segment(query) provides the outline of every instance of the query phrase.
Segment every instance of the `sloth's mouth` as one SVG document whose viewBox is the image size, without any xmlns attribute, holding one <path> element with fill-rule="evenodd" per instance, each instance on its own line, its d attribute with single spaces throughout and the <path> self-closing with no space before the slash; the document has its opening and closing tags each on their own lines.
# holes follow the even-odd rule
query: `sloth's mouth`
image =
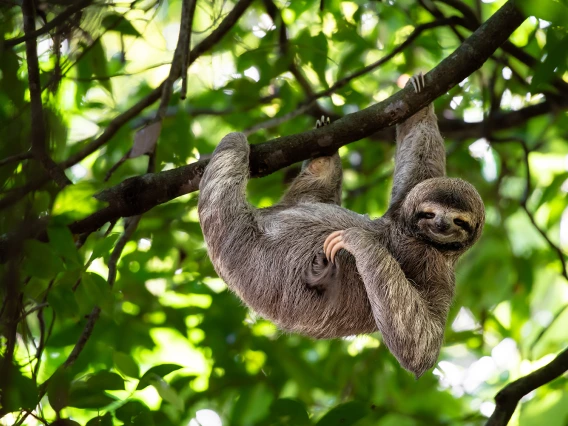
<svg viewBox="0 0 568 426">
<path fill-rule="evenodd" d="M 459 240 L 459 236 L 454 233 L 453 230 L 449 230 L 445 232 L 441 232 L 437 230 L 429 228 L 427 232 L 431 238 L 438 242 L 442 243 L 446 243 L 455 242 Z"/>
</svg>

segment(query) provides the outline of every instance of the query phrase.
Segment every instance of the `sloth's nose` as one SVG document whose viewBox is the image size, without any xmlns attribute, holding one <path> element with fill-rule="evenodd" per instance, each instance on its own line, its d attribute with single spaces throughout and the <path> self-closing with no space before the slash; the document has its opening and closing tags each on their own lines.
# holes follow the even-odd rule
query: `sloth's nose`
<svg viewBox="0 0 568 426">
<path fill-rule="evenodd" d="M 435 223 L 437 229 L 443 232 L 447 231 L 450 227 L 450 223 L 448 219 L 444 217 L 437 217 Z"/>
</svg>

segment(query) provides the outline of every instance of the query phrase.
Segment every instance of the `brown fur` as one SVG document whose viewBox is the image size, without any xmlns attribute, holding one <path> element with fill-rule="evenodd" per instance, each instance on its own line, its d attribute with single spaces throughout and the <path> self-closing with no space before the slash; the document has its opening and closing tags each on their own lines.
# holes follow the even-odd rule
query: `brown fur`
<svg viewBox="0 0 568 426">
<path fill-rule="evenodd" d="M 476 190 L 468 183 L 459 179 L 445 178 L 445 151 L 433 109 L 430 105 L 398 127 L 396 162 L 391 205 L 384 217 L 375 220 L 340 207 L 341 166 L 338 155 L 312 160 L 292 184 L 280 203 L 267 209 L 255 209 L 246 201 L 245 190 L 248 177 L 249 146 L 244 134 L 234 133 L 225 136 L 217 148 L 200 184 L 199 217 L 211 259 L 216 270 L 229 286 L 247 305 L 285 330 L 300 333 L 317 338 L 332 338 L 380 331 L 386 344 L 402 365 L 418 377 L 435 364 L 442 342 L 445 325 L 454 290 L 454 266 L 457 259 L 479 238 L 484 220 L 483 204 Z M 322 253 L 323 244 L 328 234 L 344 229 L 345 250 L 338 252 L 335 265 L 329 264 Z M 433 239 L 440 219 L 456 218 L 461 214 L 472 222 L 468 232 L 452 223 L 447 236 L 451 241 Z M 437 215 L 434 219 L 418 217 L 423 202 Z M 334 291 L 327 291 L 329 282 L 336 283 Z"/>
</svg>

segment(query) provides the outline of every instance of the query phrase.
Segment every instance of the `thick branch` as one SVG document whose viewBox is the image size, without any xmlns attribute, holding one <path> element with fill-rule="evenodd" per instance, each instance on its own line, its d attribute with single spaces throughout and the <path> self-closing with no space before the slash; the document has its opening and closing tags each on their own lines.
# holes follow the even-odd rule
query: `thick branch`
<svg viewBox="0 0 568 426">
<path fill-rule="evenodd" d="M 568 348 L 562 352 L 550 363 L 526 376 L 519 379 L 509 384 L 498 393 L 495 397 L 496 407 L 493 413 L 487 422 L 485 426 L 506 426 L 515 410 L 517 405 L 521 398 L 537 388 L 546 384 L 557 378 L 568 371 Z"/>
<path fill-rule="evenodd" d="M 513 5 L 513 1 L 509 1 L 472 35 L 452 54 L 434 69 L 426 75 L 426 90 L 418 94 L 408 88 L 400 91 L 386 100 L 361 111 L 349 115 L 323 128 L 280 138 L 261 144 L 253 146 L 250 158 L 251 176 L 264 176 L 294 163 L 308 158 L 333 152 L 342 146 L 360 139 L 399 122 L 416 112 L 450 89 L 478 69 L 525 19 Z M 80 233 L 95 229 L 103 225 L 108 220 L 122 216 L 130 216 L 142 213 L 159 204 L 198 189 L 199 182 L 207 161 L 201 160 L 190 165 L 159 173 L 128 179 L 115 187 L 107 189 L 98 195 L 99 199 L 109 202 L 109 206 L 87 218 L 74 223 L 70 227 L 73 232 Z"/>
</svg>

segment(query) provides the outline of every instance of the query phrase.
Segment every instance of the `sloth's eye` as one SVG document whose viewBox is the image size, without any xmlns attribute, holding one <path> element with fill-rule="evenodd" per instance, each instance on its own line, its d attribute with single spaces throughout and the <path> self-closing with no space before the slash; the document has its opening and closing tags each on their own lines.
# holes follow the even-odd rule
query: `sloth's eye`
<svg viewBox="0 0 568 426">
<path fill-rule="evenodd" d="M 422 219 L 431 219 L 435 217 L 435 213 L 431 212 L 420 212 L 418 215 L 419 218 Z"/>
<path fill-rule="evenodd" d="M 468 226 L 467 222 L 463 220 L 459 219 L 454 219 L 454 224 L 460 227 L 464 228 Z"/>
</svg>

